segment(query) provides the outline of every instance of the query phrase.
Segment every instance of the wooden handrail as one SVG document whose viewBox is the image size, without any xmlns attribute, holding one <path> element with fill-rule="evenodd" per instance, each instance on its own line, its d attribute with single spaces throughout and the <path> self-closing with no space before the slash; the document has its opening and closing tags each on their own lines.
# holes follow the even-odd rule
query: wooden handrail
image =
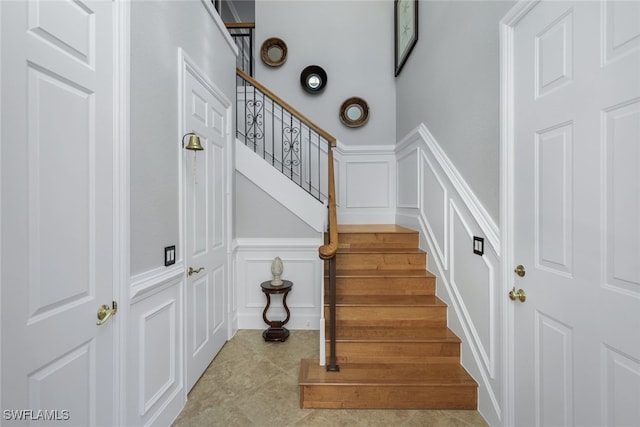
<svg viewBox="0 0 640 427">
<path fill-rule="evenodd" d="M 324 245 L 319 248 L 319 255 L 321 259 L 328 260 L 334 258 L 338 248 L 337 211 L 336 212 L 335 190 L 334 169 L 333 154 L 333 150 L 328 150 L 328 183 L 329 205 L 328 207 L 329 211 L 329 243 Z"/>
<path fill-rule="evenodd" d="M 245 80 L 271 98 L 308 126 L 329 142 L 332 148 L 336 146 L 336 138 L 314 123 L 305 116 L 272 92 L 267 88 L 258 82 L 246 73 L 239 69 L 236 69 L 237 74 Z"/>
<path fill-rule="evenodd" d="M 240 29 L 251 28 L 255 28 L 255 22 L 245 22 L 247 23 L 239 22 L 228 22 L 230 23 L 225 23 L 226 28 L 231 29 Z"/>
</svg>

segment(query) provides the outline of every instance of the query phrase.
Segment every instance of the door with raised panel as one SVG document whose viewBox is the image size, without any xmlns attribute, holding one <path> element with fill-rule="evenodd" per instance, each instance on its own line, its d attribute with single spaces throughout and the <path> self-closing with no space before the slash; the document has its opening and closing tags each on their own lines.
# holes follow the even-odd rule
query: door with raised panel
<svg viewBox="0 0 640 427">
<path fill-rule="evenodd" d="M 114 325 L 117 315 L 98 326 L 97 311 L 103 305 L 112 306 L 114 283 L 114 234 L 113 7 L 112 1 L 4 1 L 0 3 L 2 80 L 1 211 L 1 258 L 2 396 L 3 424 L 49 421 L 57 425 L 114 425 Z"/>
<path fill-rule="evenodd" d="M 227 308 L 228 282 L 227 259 L 227 202 L 226 198 L 227 180 L 228 121 L 230 104 L 202 75 L 189 61 L 185 61 L 183 76 L 183 112 L 185 133 L 195 132 L 200 138 L 203 151 L 183 150 L 186 201 L 184 210 L 186 226 L 185 247 L 185 259 L 187 270 L 186 292 L 187 296 L 187 390 L 191 389 L 226 341 L 228 336 Z"/>
<path fill-rule="evenodd" d="M 515 298 L 515 405 L 517 426 L 560 426 L 619 426 L 640 425 L 640 236 L 640 2 L 618 1 L 590 1 L 560 2 L 542 1 L 533 6 L 514 28 L 514 220 L 514 263 L 524 266 L 513 274 L 512 286 L 527 293 L 524 302 Z"/>
</svg>

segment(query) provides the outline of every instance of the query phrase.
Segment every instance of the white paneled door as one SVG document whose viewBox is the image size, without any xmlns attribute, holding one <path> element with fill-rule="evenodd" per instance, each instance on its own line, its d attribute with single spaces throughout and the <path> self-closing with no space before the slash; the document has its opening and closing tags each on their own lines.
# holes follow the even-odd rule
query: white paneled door
<svg viewBox="0 0 640 427">
<path fill-rule="evenodd" d="M 514 267 L 521 264 L 520 275 L 514 272 L 512 284 L 526 293 L 526 301 L 515 300 L 515 413 L 517 426 L 640 426 L 640 1 L 584 1 L 568 2 L 542 1 L 533 6 L 516 26 L 514 34 L 514 144 Z"/>
<path fill-rule="evenodd" d="M 2 423 L 34 424 L 87 426 L 114 425 L 114 330 L 118 315 L 97 326 L 97 311 L 102 304 L 112 307 L 114 283 L 114 222 L 113 17 L 113 2 L 76 0 L 72 1 L 3 1 L 1 5 L 2 118 L 1 173 L 1 227 Z"/>
<path fill-rule="evenodd" d="M 186 201 L 184 213 L 186 218 L 185 259 L 187 270 L 187 390 L 191 389 L 201 375 L 227 340 L 228 278 L 227 255 L 227 215 L 226 194 L 228 174 L 227 166 L 229 102 L 210 84 L 206 81 L 193 65 L 186 60 L 183 71 L 183 112 L 185 133 L 194 132 L 199 136 L 204 150 L 200 151 L 183 150 Z"/>
</svg>

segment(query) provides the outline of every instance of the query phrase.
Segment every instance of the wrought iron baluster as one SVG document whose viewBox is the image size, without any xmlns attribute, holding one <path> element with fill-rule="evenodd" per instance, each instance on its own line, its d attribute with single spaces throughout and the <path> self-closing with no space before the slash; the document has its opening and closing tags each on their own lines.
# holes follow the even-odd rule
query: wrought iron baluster
<svg viewBox="0 0 640 427">
<path fill-rule="evenodd" d="M 274 128 L 275 120 L 275 112 L 276 114 L 275 106 L 275 102 L 272 98 L 272 106 L 271 110 L 272 112 L 271 116 L 272 120 L 271 144 L 271 160 L 272 166 L 275 166 L 275 126 Z"/>
<path fill-rule="evenodd" d="M 280 132 L 282 136 L 282 138 L 280 142 L 280 172 L 284 173 L 284 107 L 280 107 L 280 114 L 282 126 L 280 129 Z"/>
<path fill-rule="evenodd" d="M 263 91 L 262 94 L 263 116 L 264 114 L 263 122 L 263 126 L 261 134 L 262 140 L 262 153 L 263 159 L 266 159 L 265 154 L 266 156 L 265 128 L 263 127 L 266 126 L 264 119 L 266 116 L 267 112 L 265 98 L 266 96 Z"/>
</svg>

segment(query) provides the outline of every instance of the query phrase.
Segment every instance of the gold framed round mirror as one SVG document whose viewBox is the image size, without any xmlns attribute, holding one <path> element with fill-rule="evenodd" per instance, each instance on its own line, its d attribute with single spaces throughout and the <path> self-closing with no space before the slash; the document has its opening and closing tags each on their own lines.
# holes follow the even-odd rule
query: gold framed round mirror
<svg viewBox="0 0 640 427">
<path fill-rule="evenodd" d="M 276 67 L 280 66 L 286 62 L 287 56 L 287 45 L 281 38 L 273 37 L 264 41 L 261 47 L 260 52 L 262 61 L 267 65 L 271 67 Z"/>
<path fill-rule="evenodd" d="M 363 126 L 368 121 L 369 115 L 369 109 L 368 105 L 364 99 L 357 97 L 351 97 L 344 101 L 340 108 L 339 116 L 342 123 L 349 127 L 353 127 L 354 128 Z"/>
</svg>

